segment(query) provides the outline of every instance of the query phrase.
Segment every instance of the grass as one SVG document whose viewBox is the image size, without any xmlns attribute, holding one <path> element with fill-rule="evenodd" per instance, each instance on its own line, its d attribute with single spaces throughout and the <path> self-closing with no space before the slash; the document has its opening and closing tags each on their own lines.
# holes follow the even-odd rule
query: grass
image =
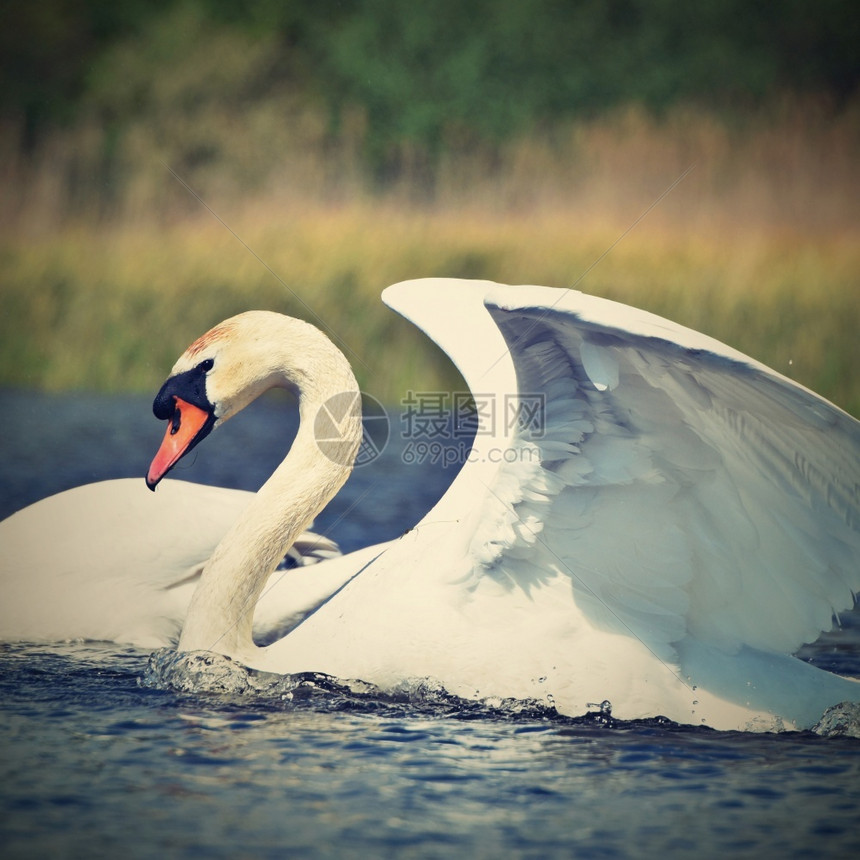
<svg viewBox="0 0 860 860">
<path fill-rule="evenodd" d="M 848 238 L 801 240 L 796 237 L 737 239 L 731 245 L 645 229 L 627 236 L 592 267 L 619 235 L 605 227 L 571 237 L 562 218 L 472 217 L 356 206 L 337 210 L 305 211 L 301 219 L 278 224 L 273 218 L 239 218 L 232 227 L 255 252 L 250 254 L 220 223 L 197 220 L 171 230 L 68 231 L 60 236 L 8 243 L 2 252 L 4 313 L 0 325 L 0 378 L 3 384 L 48 389 L 155 390 L 185 345 L 220 319 L 250 307 L 271 308 L 322 324 L 349 354 L 362 386 L 383 400 L 398 399 L 408 387 L 429 389 L 452 384 L 452 374 L 438 352 L 378 301 L 378 294 L 387 284 L 416 275 L 483 277 L 514 283 L 572 285 L 588 270 L 576 288 L 649 309 L 723 340 L 860 415 L 860 350 L 857 336 L 860 247 Z"/>
<path fill-rule="evenodd" d="M 704 116 L 678 113 L 659 124 L 633 111 L 571 129 L 563 135 L 512 143 L 495 161 L 477 154 L 442 160 L 432 203 L 417 198 L 408 182 L 382 197 L 368 195 L 357 185 L 318 193 L 273 179 L 268 192 L 249 195 L 202 187 L 201 194 L 230 228 L 217 221 L 163 169 L 160 181 L 191 200 L 196 210 L 150 207 L 142 216 L 138 205 L 121 206 L 110 220 L 72 211 L 52 195 L 50 207 L 31 206 L 8 190 L 0 214 L 8 227 L 1 241 L 0 385 L 38 388 L 155 391 L 186 344 L 220 319 L 251 307 L 273 308 L 321 324 L 348 353 L 363 388 L 386 402 L 398 401 L 407 389 L 431 389 L 458 384 L 449 363 L 419 333 L 379 303 L 379 292 L 392 281 L 423 276 L 483 277 L 504 282 L 569 286 L 646 308 L 729 343 L 860 416 L 860 204 L 857 199 L 856 116 L 835 125 L 797 112 L 733 129 Z M 653 205 L 691 164 L 694 169 L 661 201 Z"/>
</svg>

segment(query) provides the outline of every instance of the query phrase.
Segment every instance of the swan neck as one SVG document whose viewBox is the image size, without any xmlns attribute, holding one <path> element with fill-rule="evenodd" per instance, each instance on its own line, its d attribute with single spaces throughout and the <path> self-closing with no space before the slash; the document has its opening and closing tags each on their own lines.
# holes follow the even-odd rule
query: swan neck
<svg viewBox="0 0 860 860">
<path fill-rule="evenodd" d="M 295 376 L 282 375 L 281 383 L 299 390 L 300 427 L 289 452 L 215 550 L 205 568 L 191 602 L 179 644 L 179 651 L 212 650 L 248 663 L 259 650 L 251 638 L 254 610 L 267 581 L 297 537 L 306 530 L 316 515 L 332 499 L 349 476 L 361 439 L 361 402 L 357 384 L 346 359 L 325 339 L 330 352 L 314 373 L 297 386 Z M 331 439 L 329 418 L 333 419 L 337 438 Z M 278 587 L 277 579 L 273 577 L 269 587 Z"/>
</svg>

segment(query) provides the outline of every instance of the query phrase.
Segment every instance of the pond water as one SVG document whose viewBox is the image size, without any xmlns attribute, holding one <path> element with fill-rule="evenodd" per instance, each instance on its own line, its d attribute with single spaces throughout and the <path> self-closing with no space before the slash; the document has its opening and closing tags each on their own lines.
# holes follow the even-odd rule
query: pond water
<svg viewBox="0 0 860 860">
<path fill-rule="evenodd" d="M 801 733 L 770 735 L 724 733 L 657 722 L 618 723 L 599 715 L 570 720 L 536 709 L 462 707 L 444 696 L 368 697 L 309 683 L 291 697 L 221 696 L 177 693 L 141 685 L 149 654 L 104 643 L 0 645 L 0 842 L 3 857 L 448 857 L 860 857 L 860 741 Z M 150 414 L 148 398 L 8 393 L 0 393 L 0 517 L 54 491 L 106 477 L 143 476 L 163 430 Z M 358 471 L 316 523 L 349 550 L 394 536 L 418 521 L 454 476 L 429 462 L 404 464 L 396 432 L 382 457 Z M 268 399 L 212 435 L 177 476 L 210 483 L 255 489 L 283 454 L 292 432 L 282 402 Z M 851 614 L 842 637 L 824 638 L 803 653 L 820 664 L 860 676 L 860 629 Z M 367 491 L 366 502 L 349 509 Z"/>
</svg>

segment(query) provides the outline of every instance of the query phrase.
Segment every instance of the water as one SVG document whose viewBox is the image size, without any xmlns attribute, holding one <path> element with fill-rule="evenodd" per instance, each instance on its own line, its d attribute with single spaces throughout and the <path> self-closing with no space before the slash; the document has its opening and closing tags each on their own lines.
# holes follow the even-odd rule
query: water
<svg viewBox="0 0 860 860">
<path fill-rule="evenodd" d="M 218 696 L 167 691 L 141 685 L 149 654 L 102 643 L 0 646 L 0 851 L 6 857 L 448 857 L 751 857 L 860 856 L 860 741 L 807 734 L 743 735 L 650 722 L 620 724 L 601 716 L 568 720 L 546 711 L 463 707 L 432 690 L 395 697 L 361 696 L 324 683 L 303 687 L 291 696 Z M 0 394 L 4 422 L 0 432 L 0 515 L 59 489 L 100 478 L 142 475 L 162 435 L 144 399 Z M 416 521 L 441 493 L 452 475 L 400 463 L 395 439 L 382 458 L 358 472 L 317 523 L 349 549 L 397 535 Z M 199 450 L 186 478 L 253 489 L 283 454 L 290 432 L 282 430 L 283 403 L 267 402 L 216 432 Z M 860 676 L 860 634 L 850 619 L 846 637 L 824 638 L 804 654 L 820 664 Z M 366 503 L 346 510 L 370 488 Z"/>
</svg>

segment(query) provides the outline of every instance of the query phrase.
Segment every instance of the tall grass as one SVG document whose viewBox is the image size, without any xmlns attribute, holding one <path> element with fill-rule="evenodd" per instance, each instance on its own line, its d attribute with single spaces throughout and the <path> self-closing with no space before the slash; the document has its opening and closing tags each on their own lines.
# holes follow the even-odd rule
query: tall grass
<svg viewBox="0 0 860 860">
<path fill-rule="evenodd" d="M 325 167 L 332 153 L 303 156 L 319 168 L 298 179 L 288 165 L 273 168 L 266 186 L 249 195 L 228 183 L 196 184 L 215 217 L 162 166 L 146 165 L 146 179 L 164 187 L 142 193 L 140 178 L 99 217 L 96 188 L 80 206 L 68 202 L 52 177 L 48 160 L 5 168 L 12 182 L 0 204 L 7 228 L 0 244 L 2 311 L 0 318 L 0 384 L 51 389 L 154 390 L 193 337 L 227 315 L 258 306 L 302 316 L 326 329 L 349 355 L 364 389 L 387 401 L 398 400 L 409 387 L 430 389 L 458 383 L 446 360 L 416 332 L 378 302 L 381 288 L 403 278 L 444 275 L 572 287 L 643 307 L 726 341 L 860 415 L 860 201 L 858 197 L 858 117 L 848 112 L 835 122 L 814 106 L 795 106 L 731 125 L 700 113 L 677 111 L 659 122 L 632 111 L 511 144 L 496 153 L 464 152 L 444 158 L 435 172 L 433 199 L 422 198 L 409 178 L 383 196 L 369 194 L 357 173 Z M 692 169 L 664 198 L 660 198 L 691 165 Z M 36 189 L 28 200 L 25 179 Z"/>
</svg>

